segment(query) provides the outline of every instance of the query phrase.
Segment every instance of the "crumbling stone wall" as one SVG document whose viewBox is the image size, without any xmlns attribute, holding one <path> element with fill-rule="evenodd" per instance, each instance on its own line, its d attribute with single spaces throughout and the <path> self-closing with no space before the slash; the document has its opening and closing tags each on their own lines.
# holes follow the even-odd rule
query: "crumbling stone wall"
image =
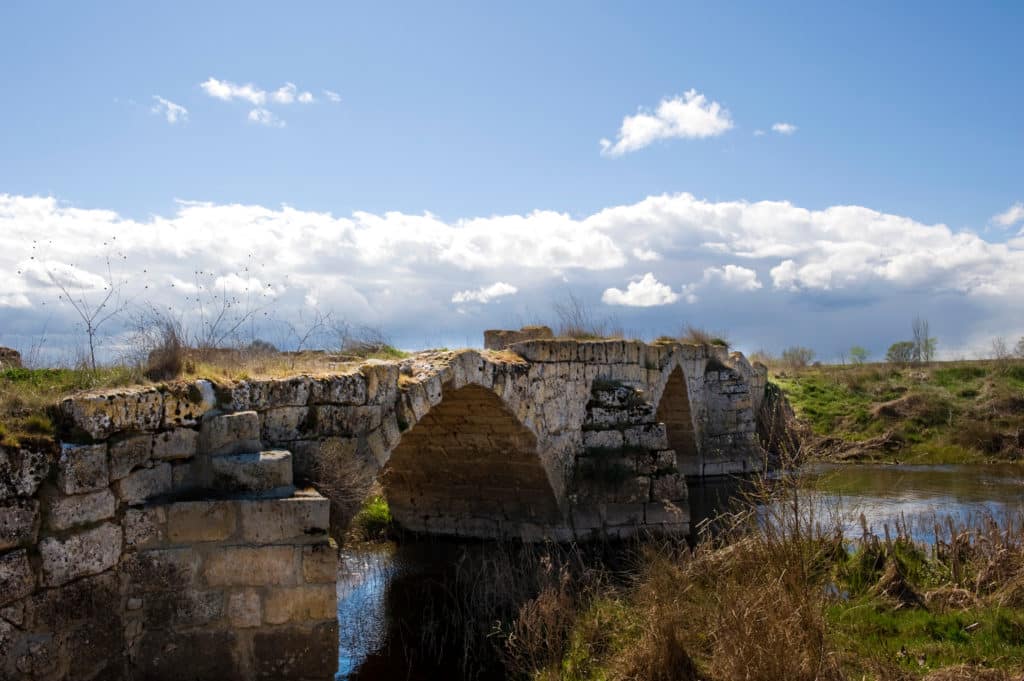
<svg viewBox="0 0 1024 681">
<path fill-rule="evenodd" d="M 484 348 L 490 350 L 503 350 L 516 343 L 532 340 L 547 339 L 553 339 L 554 335 L 550 327 L 538 325 L 534 326 L 525 326 L 518 330 L 484 330 Z"/>
<path fill-rule="evenodd" d="M 0 370 L 14 368 L 22 368 L 22 363 L 20 352 L 11 348 L 0 346 Z"/>
</svg>

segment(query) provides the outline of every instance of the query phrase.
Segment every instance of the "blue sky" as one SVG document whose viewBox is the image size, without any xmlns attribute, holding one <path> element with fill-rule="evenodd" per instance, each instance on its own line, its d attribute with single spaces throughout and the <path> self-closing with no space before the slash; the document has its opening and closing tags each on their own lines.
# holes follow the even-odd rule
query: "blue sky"
<svg viewBox="0 0 1024 681">
<path fill-rule="evenodd" d="M 282 311 L 310 303 L 355 321 L 386 326 L 405 344 L 477 342 L 482 327 L 545 317 L 550 300 L 571 291 L 641 335 L 673 330 L 685 320 L 726 331 L 745 349 L 807 343 L 829 358 L 854 341 L 881 353 L 917 313 L 928 315 L 947 352 L 972 353 L 995 335 L 1024 335 L 1016 286 L 1024 258 L 1020 220 L 1009 210 L 1024 198 L 1021 125 L 1024 10 L 1012 3 L 774 3 L 514 3 L 409 3 L 178 3 L 162 5 L 13 2 L 0 9 L 1 120 L 4 128 L 0 168 L 0 228 L 8 232 L 0 272 L 13 285 L 0 299 L 0 341 L 25 346 L 54 292 L 43 275 L 25 278 L 31 239 L 56 224 L 63 240 L 39 258 L 51 272 L 72 264 L 85 293 L 104 253 L 92 244 L 119 232 L 129 241 L 124 277 L 142 279 L 132 268 L 148 262 L 152 289 L 163 291 L 171 276 L 186 281 L 198 263 L 223 277 L 236 272 L 250 251 L 245 242 L 261 229 L 259 259 L 292 252 L 289 262 L 267 265 Z M 520 247 L 558 231 L 533 212 L 550 211 L 575 221 L 542 258 L 462 257 L 452 249 L 468 219 L 524 218 Z M 629 116 L 654 116 L 665 99 L 706 120 L 680 119 L 684 133 L 639 138 L 621 155 L 603 153 L 599 140 L 620 141 Z M 323 241 L 308 259 L 284 235 L 322 214 L 355 222 L 354 232 L 407 234 L 372 259 L 349 251 L 380 246 L 343 236 L 337 224 L 305 229 L 303 238 Z M 154 231 L 196 235 L 193 219 L 221 236 L 199 252 L 154 245 Z M 439 224 L 396 227 L 386 216 L 427 214 Z M 52 331 L 71 322 L 66 306 L 49 305 Z M 201 202 L 215 216 L 182 216 L 180 201 Z M 873 213 L 839 219 L 830 208 L 857 206 Z M 275 102 L 274 93 L 294 83 L 294 102 Z M 651 213 L 645 199 L 678 197 Z M 182 109 L 173 122 L 158 97 Z M 224 94 L 250 83 L 249 99 Z M 616 206 L 629 214 L 595 219 Z M 776 123 L 794 126 L 789 135 L 771 130 Z M 810 253 L 806 241 L 831 243 Z M 484 237 L 501 227 L 477 224 Z M 275 214 L 254 218 L 254 206 Z M 301 215 L 282 216 L 284 204 Z"/>
</svg>

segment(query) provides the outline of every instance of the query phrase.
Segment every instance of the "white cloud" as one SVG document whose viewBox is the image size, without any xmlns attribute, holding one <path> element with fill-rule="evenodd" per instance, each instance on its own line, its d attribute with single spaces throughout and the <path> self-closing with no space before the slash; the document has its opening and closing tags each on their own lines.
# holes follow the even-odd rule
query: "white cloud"
<svg viewBox="0 0 1024 681">
<path fill-rule="evenodd" d="M 661 255 L 657 252 L 652 250 L 637 247 L 632 250 L 633 255 L 637 260 L 646 261 L 656 261 L 661 259 Z"/>
<path fill-rule="evenodd" d="M 254 123 L 270 127 L 285 127 L 286 123 L 270 110 L 263 108 L 254 108 L 248 114 L 248 120 Z"/>
<path fill-rule="evenodd" d="M 272 93 L 271 97 L 274 102 L 285 104 L 290 104 L 295 100 L 297 89 L 296 85 L 289 82 L 273 93 Z"/>
<path fill-rule="evenodd" d="M 311 92 L 304 91 L 299 94 L 297 98 L 300 103 L 307 104 L 315 102 L 315 99 Z"/>
<path fill-rule="evenodd" d="M 196 295 L 195 271 L 207 272 L 200 283 L 225 285 L 242 297 L 257 289 L 284 317 L 301 309 L 310 290 L 320 305 L 355 323 L 379 324 L 392 329 L 458 329 L 456 339 L 474 338 L 481 325 L 510 324 L 510 315 L 541 316 L 567 287 L 590 301 L 619 305 L 627 328 L 642 328 L 631 316 L 642 307 L 686 301 L 710 306 L 701 314 L 734 315 L 732 322 L 708 321 L 735 328 L 771 314 L 786 331 L 839 333 L 846 317 L 826 317 L 831 306 L 853 300 L 863 307 L 858 334 L 891 306 L 899 327 L 880 336 L 880 352 L 903 332 L 907 306 L 888 301 L 913 300 L 914 310 L 942 304 L 944 320 L 955 313 L 993 320 L 987 328 L 1010 327 L 1024 317 L 1019 291 L 1024 290 L 1024 238 L 988 242 L 978 234 L 853 205 L 811 210 L 782 201 L 704 201 L 685 193 L 653 196 L 578 217 L 554 211 L 445 220 L 434 215 L 388 212 L 335 215 L 292 207 L 181 202 L 173 213 L 135 220 L 109 210 L 73 207 L 51 198 L 0 194 L 0 273 L 7 274 L 0 299 L 0 334 L 12 334 L 17 319 L 36 319 L 41 327 L 49 313 L 56 315 L 51 330 L 75 320 L 57 301 L 50 271 L 77 288 L 98 292 L 102 284 L 104 243 L 114 234 L 125 259 L 116 261 L 131 281 L 125 297 L 180 306 L 182 297 Z M 480 306 L 472 314 L 458 315 L 450 302 L 474 303 L 494 298 L 513 281 L 518 291 L 508 304 Z M 718 293 L 729 292 L 729 305 L 711 306 Z M 814 304 L 793 305 L 794 296 Z M 772 324 L 752 335 L 772 332 Z M 625 283 L 634 272 L 647 273 Z"/>
<path fill-rule="evenodd" d="M 151 108 L 151 112 L 163 116 L 169 124 L 175 124 L 180 121 L 185 123 L 188 119 L 189 113 L 185 107 L 154 94 L 153 98 L 155 102 Z"/>
<path fill-rule="evenodd" d="M 517 287 L 503 282 L 497 282 L 489 286 L 481 287 L 475 290 L 467 290 L 456 292 L 451 299 L 451 303 L 459 303 L 476 302 L 485 304 L 496 298 L 511 295 L 518 292 Z"/>
<path fill-rule="evenodd" d="M 1024 203 L 1016 202 L 1005 211 L 992 217 L 992 221 L 998 225 L 1008 228 L 1020 222 L 1024 221 Z"/>
<path fill-rule="evenodd" d="M 336 103 L 341 102 L 342 99 L 340 94 L 331 90 L 325 89 L 323 93 L 327 99 L 331 102 Z"/>
<path fill-rule="evenodd" d="M 717 282 L 726 287 L 738 291 L 752 291 L 762 288 L 762 283 L 758 280 L 756 270 L 732 264 L 728 264 L 723 267 L 715 267 L 704 269 L 704 280 L 708 282 Z"/>
<path fill-rule="evenodd" d="M 615 288 L 607 288 L 602 295 L 602 302 L 611 305 L 638 307 L 650 307 L 671 304 L 679 301 L 680 295 L 674 292 L 670 286 L 658 282 L 652 273 L 648 272 L 640 278 L 636 278 L 628 284 L 625 291 Z"/>
<path fill-rule="evenodd" d="M 614 143 L 607 139 L 599 140 L 603 155 L 615 157 L 644 148 L 658 140 L 676 138 L 703 138 L 721 135 L 733 127 L 729 112 L 717 102 L 709 100 L 702 94 L 692 89 L 680 96 L 662 100 L 654 112 L 641 110 L 635 115 L 625 116 Z"/>
<path fill-rule="evenodd" d="M 774 132 L 784 135 L 792 135 L 798 130 L 798 126 L 785 122 L 779 122 L 772 125 L 771 128 Z"/>
<path fill-rule="evenodd" d="M 267 99 L 267 93 L 251 84 L 239 85 L 229 81 L 222 81 L 211 77 L 200 85 L 209 96 L 225 101 L 230 101 L 234 99 L 240 99 L 257 106 L 263 105 Z"/>
<path fill-rule="evenodd" d="M 762 129 L 755 129 L 753 133 L 754 136 L 762 136 L 766 134 L 764 130 Z"/>
</svg>

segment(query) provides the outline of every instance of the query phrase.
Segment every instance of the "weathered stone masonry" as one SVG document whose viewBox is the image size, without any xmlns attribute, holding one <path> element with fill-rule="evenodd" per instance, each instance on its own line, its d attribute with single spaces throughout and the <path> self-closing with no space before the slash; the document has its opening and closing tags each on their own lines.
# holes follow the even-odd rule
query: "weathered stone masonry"
<svg viewBox="0 0 1024 681">
<path fill-rule="evenodd" d="M 323 470 L 368 464 L 378 469 L 396 520 L 410 530 L 459 536 L 569 539 L 689 530 L 685 477 L 755 471 L 764 464 L 755 423 L 767 374 L 719 348 L 620 341 L 583 342 L 542 339 L 513 343 L 506 352 L 430 352 L 399 362 L 368 362 L 346 373 L 215 385 L 208 381 L 74 397 L 60 404 L 64 442 L 59 449 L 0 449 L 0 679 L 174 679 L 226 679 L 331 678 L 337 650 L 334 589 L 336 553 L 329 536 L 329 501 L 313 490 Z"/>
</svg>

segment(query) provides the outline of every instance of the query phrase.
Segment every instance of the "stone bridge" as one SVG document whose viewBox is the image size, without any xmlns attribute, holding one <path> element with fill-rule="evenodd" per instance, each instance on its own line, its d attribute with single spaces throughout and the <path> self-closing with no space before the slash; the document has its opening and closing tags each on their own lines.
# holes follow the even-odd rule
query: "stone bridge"
<svg viewBox="0 0 1024 681">
<path fill-rule="evenodd" d="M 577 540 L 690 530 L 685 478 L 755 472 L 767 464 L 756 433 L 767 371 L 720 347 L 616 341 L 541 340 L 521 340 L 501 350 L 425 352 L 399 362 L 371 361 L 337 374 L 219 383 L 206 380 L 76 396 L 59 404 L 61 445 L 0 449 L 0 678 L 5 679 L 280 679 L 330 679 L 337 653 L 335 614 L 336 544 L 330 539 L 331 499 L 348 470 L 377 470 L 393 515 L 400 526 L 416 532 L 482 538 Z"/>
</svg>

